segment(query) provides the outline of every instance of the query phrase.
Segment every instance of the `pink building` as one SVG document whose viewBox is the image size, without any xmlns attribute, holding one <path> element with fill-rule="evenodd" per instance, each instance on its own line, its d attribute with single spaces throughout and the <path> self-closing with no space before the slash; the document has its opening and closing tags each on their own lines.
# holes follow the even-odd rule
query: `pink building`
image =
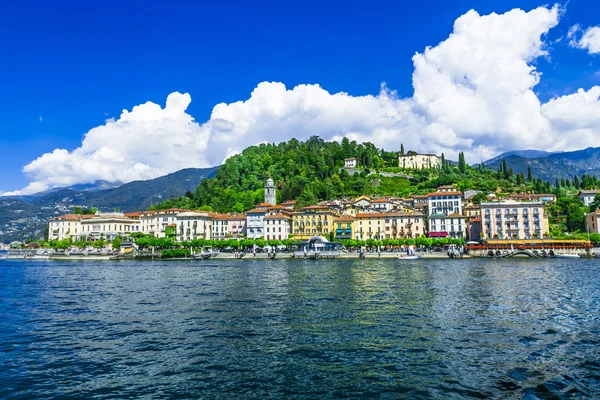
<svg viewBox="0 0 600 400">
<path fill-rule="evenodd" d="M 481 202 L 481 208 L 482 230 L 485 239 L 529 239 L 539 237 L 543 237 L 548 234 L 549 230 L 548 220 L 544 210 L 542 201 L 536 201 L 520 202 L 511 200 L 500 202 Z"/>
</svg>

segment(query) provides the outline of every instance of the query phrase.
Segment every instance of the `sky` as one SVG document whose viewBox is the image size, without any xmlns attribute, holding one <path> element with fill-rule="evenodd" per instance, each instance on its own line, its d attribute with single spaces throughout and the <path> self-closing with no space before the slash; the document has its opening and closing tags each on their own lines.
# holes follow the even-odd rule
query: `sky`
<svg viewBox="0 0 600 400">
<path fill-rule="evenodd" d="M 184 168 L 216 166 L 249 145 L 318 136 L 336 141 L 345 136 L 391 150 L 405 148 L 423 152 L 444 153 L 449 159 L 464 151 L 469 162 L 480 162 L 508 150 L 532 148 L 551 151 L 572 150 L 600 145 L 600 1 L 580 0 L 551 4 L 534 1 L 457 1 L 411 2 L 385 1 L 215 2 L 103 1 L 4 2 L 0 10 L 0 45 L 4 56 L 0 66 L 0 154 L 4 162 L 0 174 L 0 194 L 28 194 L 54 187 L 105 180 L 125 182 L 156 177 Z"/>
</svg>

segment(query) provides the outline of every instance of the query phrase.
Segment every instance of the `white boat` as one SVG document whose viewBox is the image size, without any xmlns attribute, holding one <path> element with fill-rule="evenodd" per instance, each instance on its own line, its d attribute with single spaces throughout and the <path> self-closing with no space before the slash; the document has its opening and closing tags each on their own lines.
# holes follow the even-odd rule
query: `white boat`
<svg viewBox="0 0 600 400">
<path fill-rule="evenodd" d="M 554 255 L 556 256 L 554 257 L 559 258 L 580 258 L 580 255 L 576 254 L 571 254 L 563 253 L 565 254 L 558 253 Z"/>
<path fill-rule="evenodd" d="M 414 260 L 419 259 L 422 257 L 418 255 L 408 255 L 406 256 L 398 256 L 398 259 L 401 260 Z"/>
</svg>

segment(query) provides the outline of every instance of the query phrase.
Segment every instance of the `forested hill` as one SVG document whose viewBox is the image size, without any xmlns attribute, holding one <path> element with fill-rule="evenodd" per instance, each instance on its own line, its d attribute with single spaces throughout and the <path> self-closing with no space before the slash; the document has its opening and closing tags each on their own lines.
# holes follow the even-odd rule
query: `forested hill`
<svg viewBox="0 0 600 400">
<path fill-rule="evenodd" d="M 169 199 L 155 208 L 200 208 L 221 212 L 243 212 L 264 201 L 264 183 L 270 177 L 276 182 L 278 202 L 295 199 L 298 205 L 305 205 L 340 197 L 354 197 L 360 195 L 388 195 L 405 196 L 427 193 L 442 185 L 454 184 L 460 190 L 502 191 L 506 193 L 519 192 L 551 192 L 551 184 L 522 173 L 515 174 L 509 166 L 500 166 L 496 171 L 481 166 L 471 167 L 466 165 L 464 154 L 460 154 L 458 164 L 443 159 L 443 168 L 412 171 L 403 171 L 398 168 L 397 153 L 382 150 L 369 143 L 360 144 L 345 138 L 339 143 L 325 141 L 317 137 L 312 137 L 304 143 L 294 139 L 280 144 L 264 144 L 247 148 L 241 154 L 228 158 L 217 172 L 214 178 L 203 180 L 194 193 L 186 197 Z M 360 167 L 353 171 L 344 170 L 344 159 L 355 156 Z M 410 174 L 412 179 L 407 179 L 404 174 Z"/>
<path fill-rule="evenodd" d="M 313 137 L 303 143 L 295 139 L 278 144 L 265 144 L 247 148 L 240 154 L 229 158 L 219 170 L 214 178 L 200 184 L 195 194 L 195 202 L 200 205 L 208 205 L 217 211 L 245 211 L 264 199 L 264 183 L 269 177 L 273 179 L 277 187 L 278 202 L 294 199 L 301 204 L 312 204 L 321 199 L 327 199 L 339 196 L 376 192 L 377 188 L 367 174 L 387 166 L 397 166 L 397 152 L 388 152 L 378 149 L 371 143 L 358 144 L 345 138 L 340 142 L 327 142 L 317 137 Z M 355 157 L 359 165 L 367 170 L 351 176 L 343 169 L 345 158 Z M 392 184 L 394 188 L 383 188 L 384 190 L 401 189 L 408 186 L 408 181 L 403 179 L 378 183 L 379 184 Z"/>
</svg>

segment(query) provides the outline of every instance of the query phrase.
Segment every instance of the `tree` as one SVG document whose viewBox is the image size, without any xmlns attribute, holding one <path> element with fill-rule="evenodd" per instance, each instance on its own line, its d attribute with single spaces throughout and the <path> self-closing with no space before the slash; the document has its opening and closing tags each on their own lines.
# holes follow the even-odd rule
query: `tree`
<svg viewBox="0 0 600 400">
<path fill-rule="evenodd" d="M 590 205 L 590 209 L 592 212 L 596 211 L 600 211 L 600 192 L 598 195 L 597 193 L 593 201 Z"/>
<path fill-rule="evenodd" d="M 485 194 L 483 193 L 478 193 L 472 197 L 471 200 L 473 203 L 474 204 L 480 204 L 483 202 L 487 201 L 487 198 Z"/>
<path fill-rule="evenodd" d="M 461 173 L 465 173 L 466 171 L 466 164 L 464 154 L 465 153 L 461 152 L 459 154 L 458 162 L 458 166 Z"/>
<path fill-rule="evenodd" d="M 122 239 L 120 237 L 116 237 L 112 242 L 112 245 L 113 249 L 119 249 L 121 247 L 122 243 Z"/>
<path fill-rule="evenodd" d="M 532 182 L 533 180 L 531 168 L 530 164 L 528 167 L 528 171 L 527 180 L 528 182 Z"/>
<path fill-rule="evenodd" d="M 404 147 L 402 143 L 401 142 L 400 154 L 403 155 L 404 155 Z"/>
<path fill-rule="evenodd" d="M 580 184 L 579 179 L 577 175 L 575 175 L 573 180 L 573 184 L 574 188 L 578 189 L 580 188 Z"/>
</svg>

